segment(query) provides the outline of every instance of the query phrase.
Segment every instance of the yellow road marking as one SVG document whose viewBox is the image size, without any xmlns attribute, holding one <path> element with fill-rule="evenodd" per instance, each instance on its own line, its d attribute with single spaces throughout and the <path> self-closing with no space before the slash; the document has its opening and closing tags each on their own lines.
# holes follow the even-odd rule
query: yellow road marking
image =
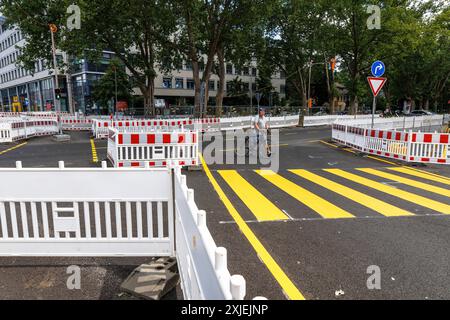
<svg viewBox="0 0 450 320">
<path fill-rule="evenodd" d="M 378 161 L 392 165 L 397 165 L 396 163 L 383 159 L 376 157 L 372 156 L 368 156 L 366 157 L 377 161 Z"/>
<path fill-rule="evenodd" d="M 92 139 L 90 140 L 91 144 L 92 156 L 92 160 L 94 163 L 98 163 L 98 157 L 95 144 L 94 139 Z"/>
<path fill-rule="evenodd" d="M 335 148 L 339 148 L 339 147 L 333 144 L 326 142 L 322 140 L 320 140 L 321 143 Z"/>
<path fill-rule="evenodd" d="M 450 190 L 417 181 L 392 174 L 378 170 L 367 168 L 368 169 L 362 168 L 364 169 L 356 169 L 359 171 L 363 172 L 383 178 L 398 182 L 407 185 L 420 189 L 449 197 L 450 197 Z"/>
<path fill-rule="evenodd" d="M 2 155 L 6 153 L 14 150 L 26 145 L 27 143 L 28 142 L 23 142 L 25 143 L 20 144 L 5 150 L 1 151 L 0 150 L 0 155 Z"/>
<path fill-rule="evenodd" d="M 425 197 L 402 190 L 365 178 L 361 176 L 349 173 L 339 169 L 325 169 L 324 171 L 328 172 L 346 179 L 363 185 L 379 191 L 390 195 L 413 203 L 433 210 L 445 214 L 450 214 L 450 205 L 445 204 Z"/>
<path fill-rule="evenodd" d="M 378 158 L 379 157 L 369 156 L 365 156 L 370 159 L 371 159 L 385 163 L 393 165 L 397 165 L 396 163 L 386 160 Z M 326 142 L 322 140 L 320 140 L 320 142 L 326 145 L 330 146 L 334 148 L 339 148 L 339 147 L 333 144 Z M 342 148 L 343 151 L 349 152 L 355 154 L 357 153 L 353 150 L 348 148 Z"/>
<path fill-rule="evenodd" d="M 323 217 L 329 219 L 352 218 L 355 217 L 348 212 L 338 207 L 324 199 L 305 189 L 270 170 L 258 170 L 254 171 L 273 184 L 299 201 L 318 213 Z"/>
<path fill-rule="evenodd" d="M 408 216 L 413 215 L 411 212 L 404 210 L 380 200 L 335 182 L 312 173 L 306 170 L 291 170 L 289 171 L 301 177 L 317 184 L 340 195 L 358 203 L 375 211 L 383 215 L 388 217 L 401 216 Z"/>
<path fill-rule="evenodd" d="M 277 263 L 259 240 L 242 217 L 240 215 L 213 176 L 202 155 L 200 155 L 203 167 L 206 174 L 218 195 L 235 221 L 239 228 L 268 269 L 279 284 L 288 298 L 292 300 L 306 300 L 302 294 Z"/>
<path fill-rule="evenodd" d="M 404 167 L 400 167 L 402 168 L 389 168 L 387 169 L 405 173 L 414 176 L 426 179 L 443 183 L 448 184 L 450 184 L 450 179 L 449 177 L 441 176 L 435 173 L 430 172 L 421 170 L 414 168 Z"/>
<path fill-rule="evenodd" d="M 248 182 L 235 170 L 219 170 L 218 172 L 222 177 L 238 196 L 252 212 L 254 214 L 258 221 L 267 221 L 288 220 L 289 218 L 269 200 Z"/>
</svg>

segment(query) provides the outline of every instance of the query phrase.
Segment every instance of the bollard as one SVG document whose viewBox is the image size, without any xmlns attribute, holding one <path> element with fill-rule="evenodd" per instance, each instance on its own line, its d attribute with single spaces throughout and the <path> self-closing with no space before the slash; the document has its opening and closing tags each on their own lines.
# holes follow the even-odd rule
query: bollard
<svg viewBox="0 0 450 320">
<path fill-rule="evenodd" d="M 102 169 L 107 169 L 108 167 L 107 162 L 106 161 L 102 161 Z"/>
<path fill-rule="evenodd" d="M 59 161 L 58 164 L 59 169 L 64 169 L 65 168 L 65 164 L 64 161 Z"/>
<path fill-rule="evenodd" d="M 215 271 L 218 273 L 223 271 L 227 269 L 227 252 L 226 248 L 220 247 L 218 247 L 215 252 Z"/>
<path fill-rule="evenodd" d="M 246 282 L 244 278 L 242 276 L 238 275 L 233 275 L 230 281 L 230 285 L 231 293 L 233 300 L 244 300 L 246 293 Z"/>
<path fill-rule="evenodd" d="M 147 161 L 145 161 L 144 168 L 146 169 L 150 169 L 150 163 Z"/>
<path fill-rule="evenodd" d="M 187 200 L 189 204 L 189 202 L 193 202 L 195 201 L 194 194 L 194 190 L 192 189 L 188 189 L 187 192 Z"/>
<path fill-rule="evenodd" d="M 22 165 L 22 161 L 16 161 L 16 169 L 22 169 L 23 168 Z"/>
<path fill-rule="evenodd" d="M 197 224 L 199 228 L 203 228 L 202 227 L 206 228 L 206 212 L 204 210 L 200 210 L 198 211 L 197 220 Z"/>
</svg>

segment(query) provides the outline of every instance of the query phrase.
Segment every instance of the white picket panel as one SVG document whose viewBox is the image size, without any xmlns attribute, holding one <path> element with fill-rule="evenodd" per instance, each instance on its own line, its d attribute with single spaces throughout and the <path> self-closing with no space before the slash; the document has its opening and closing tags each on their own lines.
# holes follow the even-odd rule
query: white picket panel
<svg viewBox="0 0 450 320">
<path fill-rule="evenodd" d="M 172 193 L 172 185 L 170 171 L 162 169 L 149 170 L 105 169 L 0 169 L 0 252 L 0 256 L 174 256 L 173 222 Z M 148 207 L 155 207 L 158 213 L 155 218 Z M 150 180 L 157 188 L 147 187 Z M 157 228 L 157 235 L 153 233 L 153 228 Z"/>
</svg>

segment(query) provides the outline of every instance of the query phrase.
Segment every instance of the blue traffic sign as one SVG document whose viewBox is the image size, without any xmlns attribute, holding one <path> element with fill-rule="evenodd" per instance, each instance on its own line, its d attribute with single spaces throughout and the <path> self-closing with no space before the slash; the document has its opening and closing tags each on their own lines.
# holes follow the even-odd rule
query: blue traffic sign
<svg viewBox="0 0 450 320">
<path fill-rule="evenodd" d="M 385 67 L 384 63 L 381 61 L 377 61 L 373 63 L 371 70 L 373 76 L 375 77 L 379 77 L 383 76 L 386 70 Z"/>
</svg>

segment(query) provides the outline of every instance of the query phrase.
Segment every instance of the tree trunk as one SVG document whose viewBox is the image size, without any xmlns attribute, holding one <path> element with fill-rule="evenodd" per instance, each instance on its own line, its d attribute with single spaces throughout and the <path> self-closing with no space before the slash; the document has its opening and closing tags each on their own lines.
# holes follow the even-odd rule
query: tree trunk
<svg viewBox="0 0 450 320">
<path fill-rule="evenodd" d="M 200 101 L 201 97 L 200 98 L 201 92 L 201 83 L 200 76 L 199 65 L 198 61 L 191 60 L 192 65 L 194 82 L 195 86 L 194 91 L 194 107 L 195 113 L 194 111 L 194 116 L 200 118 L 201 116 L 201 105 Z"/>
<path fill-rule="evenodd" d="M 226 69 L 225 64 L 224 51 L 222 46 L 219 46 L 218 50 L 217 51 L 219 67 L 219 83 L 218 90 L 216 96 L 216 116 L 218 117 L 222 116 L 222 111 L 223 101 L 226 83 L 225 84 L 226 78 Z"/>
<path fill-rule="evenodd" d="M 332 81 L 329 74 L 328 65 L 328 64 L 325 58 L 325 69 L 327 84 L 327 90 L 329 101 L 330 109 L 330 113 L 333 114 L 335 113 L 334 98 L 332 88 Z"/>
<path fill-rule="evenodd" d="M 154 79 L 148 79 L 148 84 L 146 87 L 142 87 L 141 90 L 143 94 L 144 100 L 144 115 L 147 116 L 154 116 L 155 114 L 154 93 Z"/>
</svg>

